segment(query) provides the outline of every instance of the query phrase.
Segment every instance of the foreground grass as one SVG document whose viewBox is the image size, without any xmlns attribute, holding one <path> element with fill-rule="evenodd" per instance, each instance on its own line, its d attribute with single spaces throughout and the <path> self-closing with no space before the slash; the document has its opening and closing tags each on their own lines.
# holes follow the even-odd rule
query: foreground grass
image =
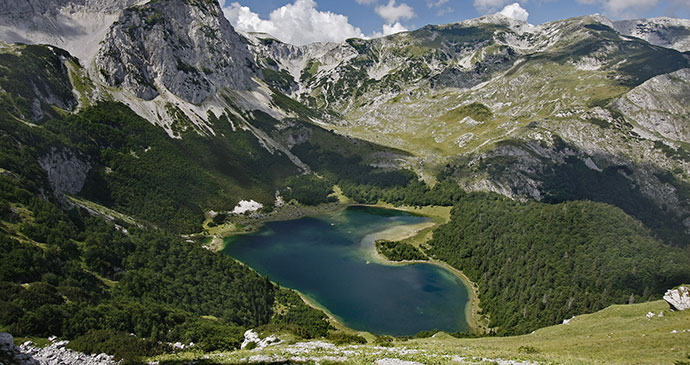
<svg viewBox="0 0 690 365">
<path fill-rule="evenodd" d="M 615 305 L 593 314 L 577 316 L 568 323 L 544 328 L 527 335 L 511 337 L 489 337 L 474 339 L 458 339 L 442 333 L 426 339 L 397 339 L 385 346 L 376 343 L 373 336 L 367 336 L 370 342 L 365 345 L 345 345 L 337 346 L 321 340 L 298 343 L 294 337 L 285 337 L 283 342 L 263 349 L 243 350 L 226 353 L 207 354 L 188 352 L 162 356 L 154 359 L 163 363 L 180 361 L 203 360 L 221 363 L 267 362 L 288 360 L 306 363 L 371 363 L 383 359 L 395 359 L 430 364 L 463 363 L 501 363 L 508 360 L 533 363 L 580 364 L 672 364 L 682 361 L 688 361 L 690 350 L 690 312 L 670 312 L 664 300 L 646 303 L 630 305 Z M 645 317 L 649 311 L 658 315 L 650 319 Z M 664 317 L 657 316 L 663 311 Z"/>
<path fill-rule="evenodd" d="M 687 356 L 690 351 L 690 312 L 670 312 L 664 300 L 646 303 L 631 305 L 615 305 L 593 314 L 579 316 L 571 320 L 569 324 L 553 326 L 538 330 L 529 335 L 498 338 L 486 338 L 456 341 L 448 339 L 439 342 L 441 347 L 467 346 L 474 351 L 493 353 L 511 351 L 515 353 L 522 351 L 535 351 L 546 360 L 561 363 L 574 363 L 671 364 L 677 361 L 688 360 Z M 645 317 L 649 311 L 658 315 L 650 319 Z M 657 317 L 662 310 L 665 316 Z"/>
</svg>

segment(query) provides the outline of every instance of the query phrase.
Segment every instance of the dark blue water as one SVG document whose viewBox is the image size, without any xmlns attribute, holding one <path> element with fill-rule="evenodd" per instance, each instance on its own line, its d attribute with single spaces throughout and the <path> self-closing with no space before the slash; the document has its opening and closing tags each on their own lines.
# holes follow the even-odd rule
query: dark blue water
<svg viewBox="0 0 690 365">
<path fill-rule="evenodd" d="M 432 264 L 388 265 L 376 262 L 372 252 L 376 233 L 399 226 L 424 222 L 428 219 L 397 211 L 365 207 L 351 207 L 339 213 L 288 221 L 268 223 L 257 233 L 229 238 L 224 252 L 246 264 L 283 286 L 298 290 L 319 303 L 349 327 L 378 334 L 401 335 L 412 335 L 424 330 L 437 329 L 452 332 L 470 329 L 464 313 L 469 300 L 468 289 L 461 280 L 450 271 Z"/>
</svg>

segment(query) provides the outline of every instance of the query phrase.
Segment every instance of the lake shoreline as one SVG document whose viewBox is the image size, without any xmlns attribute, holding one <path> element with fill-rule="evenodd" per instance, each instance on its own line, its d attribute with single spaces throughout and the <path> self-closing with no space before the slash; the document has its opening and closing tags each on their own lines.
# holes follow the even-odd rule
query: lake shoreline
<svg viewBox="0 0 690 365">
<path fill-rule="evenodd" d="M 387 235 L 385 231 L 378 232 L 374 243 L 372 253 L 379 263 L 394 266 L 401 266 L 413 264 L 429 264 L 438 266 L 451 272 L 461 279 L 467 288 L 470 296 L 468 304 L 465 309 L 466 318 L 468 319 L 468 324 L 472 330 L 479 332 L 487 332 L 487 328 L 480 323 L 478 289 L 474 284 L 464 273 L 445 262 L 429 257 L 429 260 L 415 260 L 393 261 L 389 259 L 378 251 L 375 243 L 377 239 L 383 239 L 391 241 L 400 241 L 414 237 L 420 231 L 417 230 L 408 235 Z M 433 224 L 434 228 L 437 224 Z"/>
<path fill-rule="evenodd" d="M 295 220 L 305 217 L 336 213 L 352 207 L 365 207 L 395 210 L 429 218 L 430 222 L 413 225 L 417 228 L 403 234 L 395 229 L 388 235 L 385 231 L 372 233 L 380 239 L 399 241 L 420 238 L 425 242 L 430 237 L 429 233 L 439 225 L 449 221 L 449 217 L 431 214 L 425 211 L 437 207 L 419 207 L 396 206 L 386 203 L 368 204 L 346 203 L 339 202 L 323 204 L 313 207 L 309 206 L 289 205 L 281 207 L 279 211 L 256 217 L 246 216 L 231 218 L 233 229 L 226 230 L 220 229 L 212 236 L 212 243 L 206 247 L 215 251 L 223 251 L 227 243 L 226 238 L 234 236 L 255 233 L 266 223 Z M 389 260 L 379 253 L 374 244 L 372 252 L 379 263 L 390 265 L 406 265 L 418 263 L 428 263 L 446 269 L 460 279 L 468 289 L 470 298 L 465 310 L 465 316 L 471 331 L 479 333 L 486 333 L 488 328 L 481 323 L 482 317 L 479 313 L 480 309 L 477 286 L 463 273 L 445 262 L 431 258 L 428 260 L 394 261 Z M 365 333 L 348 327 L 340 320 L 319 303 L 299 291 L 295 290 L 307 304 L 324 312 L 338 329 L 360 334 Z M 237 225 L 242 225 L 242 231 L 237 230 Z M 428 237 L 417 237 L 423 235 Z"/>
</svg>

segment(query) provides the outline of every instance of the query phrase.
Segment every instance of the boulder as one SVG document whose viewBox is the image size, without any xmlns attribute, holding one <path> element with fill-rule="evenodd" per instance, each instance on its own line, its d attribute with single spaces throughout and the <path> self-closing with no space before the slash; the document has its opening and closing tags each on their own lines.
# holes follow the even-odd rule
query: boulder
<svg viewBox="0 0 690 365">
<path fill-rule="evenodd" d="M 663 298 L 667 302 L 668 302 L 672 310 L 676 310 L 681 311 L 690 308 L 690 285 L 684 285 L 667 291 Z"/>
</svg>

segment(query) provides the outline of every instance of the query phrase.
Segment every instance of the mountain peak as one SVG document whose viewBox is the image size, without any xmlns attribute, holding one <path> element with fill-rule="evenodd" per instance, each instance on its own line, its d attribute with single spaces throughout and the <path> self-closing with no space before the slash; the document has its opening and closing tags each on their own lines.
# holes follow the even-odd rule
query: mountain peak
<svg viewBox="0 0 690 365">
<path fill-rule="evenodd" d="M 136 96 L 149 101 L 162 93 L 161 86 L 190 103 L 198 104 L 220 89 L 250 89 L 253 85 L 252 78 L 258 74 L 247 47 L 224 16 L 218 2 L 213 0 L 170 0 L 163 2 L 156 1 L 126 9 L 109 30 L 96 57 L 96 65 L 104 79 L 111 86 L 122 87 L 133 92 Z"/>
</svg>

